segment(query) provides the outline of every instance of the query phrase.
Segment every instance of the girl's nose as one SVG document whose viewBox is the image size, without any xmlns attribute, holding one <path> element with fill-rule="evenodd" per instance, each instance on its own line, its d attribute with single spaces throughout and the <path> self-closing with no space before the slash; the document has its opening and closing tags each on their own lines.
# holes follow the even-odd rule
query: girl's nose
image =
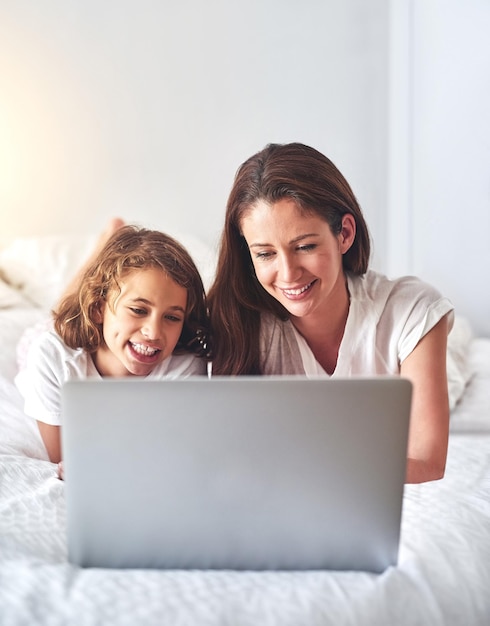
<svg viewBox="0 0 490 626">
<path fill-rule="evenodd" d="M 149 341 L 155 341 L 159 339 L 161 334 L 160 329 L 160 325 L 155 321 L 147 320 L 144 325 L 141 329 L 141 332 L 145 339 Z"/>
</svg>

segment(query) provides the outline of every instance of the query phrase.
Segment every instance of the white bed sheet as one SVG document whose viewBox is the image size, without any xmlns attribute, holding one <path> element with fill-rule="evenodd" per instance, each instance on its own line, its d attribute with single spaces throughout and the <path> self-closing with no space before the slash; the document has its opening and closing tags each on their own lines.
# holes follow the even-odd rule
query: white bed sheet
<svg viewBox="0 0 490 626">
<path fill-rule="evenodd" d="M 471 355 L 477 371 L 453 414 L 446 477 L 439 482 L 406 486 L 404 504 L 399 565 L 377 575 L 361 572 L 218 572 L 81 569 L 66 563 L 64 484 L 55 478 L 55 466 L 47 461 L 37 430 L 30 420 L 23 415 L 21 400 L 12 382 L 15 371 L 14 348 L 24 326 L 42 319 L 42 311 L 28 309 L 20 311 L 0 311 L 0 340 L 6 348 L 0 358 L 0 625 L 157 625 L 279 625 L 283 626 L 414 625 L 444 626 L 466 624 L 486 626 L 490 623 L 490 404 L 490 340 L 476 339 L 471 346 Z"/>
</svg>

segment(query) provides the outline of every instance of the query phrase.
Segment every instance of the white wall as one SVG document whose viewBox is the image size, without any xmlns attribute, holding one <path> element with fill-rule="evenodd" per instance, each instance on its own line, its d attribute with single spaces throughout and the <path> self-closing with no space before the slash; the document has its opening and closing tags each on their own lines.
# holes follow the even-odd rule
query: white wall
<svg viewBox="0 0 490 626">
<path fill-rule="evenodd" d="M 225 204 L 236 168 L 243 160 L 270 141 L 304 141 L 326 153 L 347 176 L 366 213 L 374 241 L 374 266 L 393 274 L 418 273 L 451 297 L 460 313 L 468 315 L 478 333 L 490 335 L 490 309 L 487 270 L 490 266 L 489 233 L 490 3 L 486 0 L 255 0 L 242 3 L 225 0 L 164 2 L 156 0 L 2 0 L 0 7 L 0 246 L 18 235 L 98 231 L 110 216 L 116 215 L 177 234 L 188 232 L 214 244 L 220 231 Z"/>
<path fill-rule="evenodd" d="M 488 273 L 490 265 L 490 73 L 490 3 L 486 0 L 396 0 L 392 2 L 391 41 L 391 94 L 389 226 L 388 266 L 393 274 L 414 273 L 437 285 L 441 291 L 452 299 L 458 313 L 469 318 L 476 333 L 490 337 L 490 291 Z"/>
<path fill-rule="evenodd" d="M 1 244 L 18 235 L 98 230 L 109 216 L 116 215 L 173 232 L 191 231 L 214 243 L 222 223 L 226 199 L 239 163 L 271 141 L 303 141 L 325 152 L 346 175 L 365 210 L 375 242 L 375 259 L 381 263 L 385 254 L 387 66 L 387 0 L 248 0 L 244 3 L 223 0 L 164 2 L 157 0 L 2 0 L 0 7 L 0 169 Z"/>
</svg>

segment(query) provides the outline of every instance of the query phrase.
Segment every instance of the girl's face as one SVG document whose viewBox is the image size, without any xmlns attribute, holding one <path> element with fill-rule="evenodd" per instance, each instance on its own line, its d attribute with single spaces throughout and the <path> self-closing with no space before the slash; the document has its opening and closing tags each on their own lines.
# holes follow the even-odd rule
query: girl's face
<svg viewBox="0 0 490 626">
<path fill-rule="evenodd" d="M 120 282 L 121 292 L 112 298 L 108 293 L 108 301 L 102 302 L 100 310 L 100 318 L 103 328 L 104 345 L 97 350 L 94 356 L 94 362 L 101 376 L 146 376 L 160 363 L 172 354 L 182 331 L 187 303 L 187 290 L 179 285 L 162 270 L 158 268 L 150 268 L 142 270 L 130 270 Z"/>
<path fill-rule="evenodd" d="M 242 219 L 240 226 L 249 248 L 257 278 L 265 290 L 283 305 L 292 316 L 303 318 L 316 312 L 321 313 L 331 307 L 337 294 L 346 294 L 345 280 L 342 264 L 342 256 L 352 244 L 355 234 L 355 222 L 351 215 L 345 215 L 343 219 L 343 229 L 339 235 L 333 234 L 328 223 L 315 214 L 303 214 L 292 199 L 283 199 L 271 205 L 261 200 Z"/>
</svg>

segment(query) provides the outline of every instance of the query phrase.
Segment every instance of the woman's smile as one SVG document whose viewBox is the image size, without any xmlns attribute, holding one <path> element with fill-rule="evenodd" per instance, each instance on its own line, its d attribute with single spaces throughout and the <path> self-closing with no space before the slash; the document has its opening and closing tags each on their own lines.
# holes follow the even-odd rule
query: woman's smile
<svg viewBox="0 0 490 626">
<path fill-rule="evenodd" d="M 338 236 L 333 234 L 329 224 L 317 215 L 303 212 L 293 200 L 286 198 L 272 204 L 260 200 L 246 213 L 241 222 L 241 229 L 249 248 L 257 279 L 263 288 L 283 305 L 290 314 L 296 317 L 304 317 L 321 311 L 325 313 L 329 310 L 332 299 L 337 299 L 338 290 L 345 290 L 345 281 L 342 262 L 342 252 Z"/>
<path fill-rule="evenodd" d="M 300 300 L 308 297 L 310 291 L 313 286 L 317 281 L 316 279 L 300 287 L 294 288 L 279 288 L 288 299 L 295 300 Z"/>
</svg>

